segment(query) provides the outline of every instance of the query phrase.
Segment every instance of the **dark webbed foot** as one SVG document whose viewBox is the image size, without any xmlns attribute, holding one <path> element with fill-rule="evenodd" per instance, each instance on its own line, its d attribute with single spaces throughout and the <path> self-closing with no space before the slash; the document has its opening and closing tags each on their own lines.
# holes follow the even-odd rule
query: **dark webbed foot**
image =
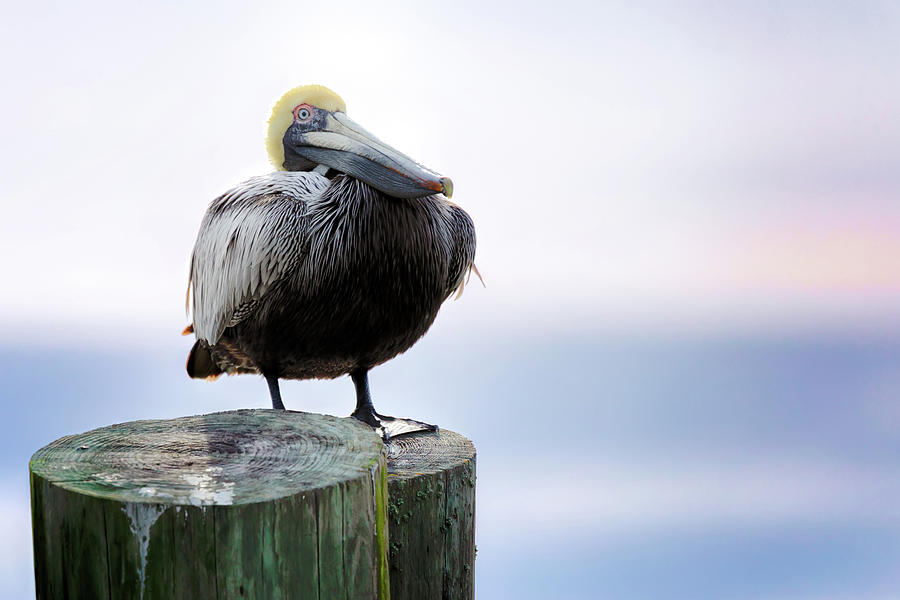
<svg viewBox="0 0 900 600">
<path fill-rule="evenodd" d="M 431 432 L 438 431 L 438 426 L 411 419 L 399 418 L 377 414 L 372 403 L 368 385 L 367 370 L 360 370 L 350 374 L 356 388 L 357 396 L 357 406 L 351 416 L 373 427 L 385 441 L 398 436 L 419 432 Z"/>
<path fill-rule="evenodd" d="M 399 418 L 377 414 L 374 409 L 368 410 L 364 407 L 362 410 L 359 408 L 353 412 L 351 416 L 375 428 L 377 432 L 385 441 L 402 435 L 420 432 L 433 432 L 439 430 L 438 426 L 411 419 Z"/>
</svg>

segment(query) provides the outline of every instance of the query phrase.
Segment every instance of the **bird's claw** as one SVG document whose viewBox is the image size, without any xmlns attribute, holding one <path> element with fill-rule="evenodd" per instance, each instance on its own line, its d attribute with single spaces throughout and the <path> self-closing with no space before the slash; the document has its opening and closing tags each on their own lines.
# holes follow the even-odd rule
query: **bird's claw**
<svg viewBox="0 0 900 600">
<path fill-rule="evenodd" d="M 369 411 L 365 410 L 356 410 L 351 416 L 373 427 L 382 439 L 386 442 L 391 439 L 404 435 L 422 432 L 436 432 L 440 430 L 438 426 L 411 419 L 399 418 L 384 415 L 380 415 L 373 410 Z"/>
</svg>

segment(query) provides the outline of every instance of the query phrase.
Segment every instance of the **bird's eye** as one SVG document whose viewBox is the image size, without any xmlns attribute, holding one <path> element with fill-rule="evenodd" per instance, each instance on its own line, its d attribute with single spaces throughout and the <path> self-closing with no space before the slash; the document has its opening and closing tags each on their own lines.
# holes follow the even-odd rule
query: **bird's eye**
<svg viewBox="0 0 900 600">
<path fill-rule="evenodd" d="M 304 121 L 310 118 L 311 114 L 310 110 L 305 107 L 298 107 L 296 111 L 296 118 L 300 121 Z"/>
</svg>

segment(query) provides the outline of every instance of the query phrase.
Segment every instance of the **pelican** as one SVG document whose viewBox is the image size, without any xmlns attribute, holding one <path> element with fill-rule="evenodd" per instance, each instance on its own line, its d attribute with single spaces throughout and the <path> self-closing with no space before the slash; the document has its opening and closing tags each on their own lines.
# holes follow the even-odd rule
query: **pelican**
<svg viewBox="0 0 900 600">
<path fill-rule="evenodd" d="M 330 379 L 349 374 L 356 388 L 356 407 L 351 416 L 371 425 L 384 438 L 438 428 L 427 423 L 381 415 L 375 411 L 368 384 L 368 371 L 410 348 L 431 326 L 443 302 L 461 290 L 474 267 L 475 233 L 471 217 L 451 201 L 452 182 L 379 140 L 348 117 L 343 99 L 324 86 L 308 85 L 291 89 L 275 104 L 269 120 L 266 147 L 276 172 L 248 179 L 212 201 L 202 221 L 192 254 L 187 301 L 193 322 L 184 330 L 197 336 L 185 366 L 191 378 L 215 379 L 221 374 L 258 373 L 266 379 L 274 409 L 283 409 L 279 379 Z"/>
</svg>

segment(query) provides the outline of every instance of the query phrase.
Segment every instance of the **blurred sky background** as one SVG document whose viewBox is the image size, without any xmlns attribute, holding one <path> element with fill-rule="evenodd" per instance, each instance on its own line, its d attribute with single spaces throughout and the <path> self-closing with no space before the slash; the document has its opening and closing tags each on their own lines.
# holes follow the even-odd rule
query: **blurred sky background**
<svg viewBox="0 0 900 600">
<path fill-rule="evenodd" d="M 225 378 L 212 385 L 187 379 L 182 366 L 192 341 L 182 337 L 188 259 L 202 214 L 212 198 L 247 177 L 270 171 L 262 139 L 270 107 L 285 90 L 301 83 L 322 83 L 341 94 L 353 119 L 398 149 L 454 180 L 456 201 L 473 216 L 479 236 L 477 262 L 488 287 L 475 284 L 446 306 L 424 341 L 372 374 L 373 396 L 382 411 L 433 421 L 472 437 L 478 449 L 476 594 L 483 599 L 523 598 L 881 600 L 900 595 L 900 2 L 261 2 L 257 3 L 7 2 L 0 4 L 0 109 L 0 252 L 4 258 L 0 316 L 0 387 L 5 415 L 0 460 L 0 592 L 6 599 L 33 596 L 26 461 L 37 448 L 63 435 L 136 418 L 164 418 L 236 408 L 270 406 L 264 383 L 256 377 Z M 287 408 L 345 415 L 353 409 L 352 384 L 344 379 L 283 386 Z"/>
</svg>

